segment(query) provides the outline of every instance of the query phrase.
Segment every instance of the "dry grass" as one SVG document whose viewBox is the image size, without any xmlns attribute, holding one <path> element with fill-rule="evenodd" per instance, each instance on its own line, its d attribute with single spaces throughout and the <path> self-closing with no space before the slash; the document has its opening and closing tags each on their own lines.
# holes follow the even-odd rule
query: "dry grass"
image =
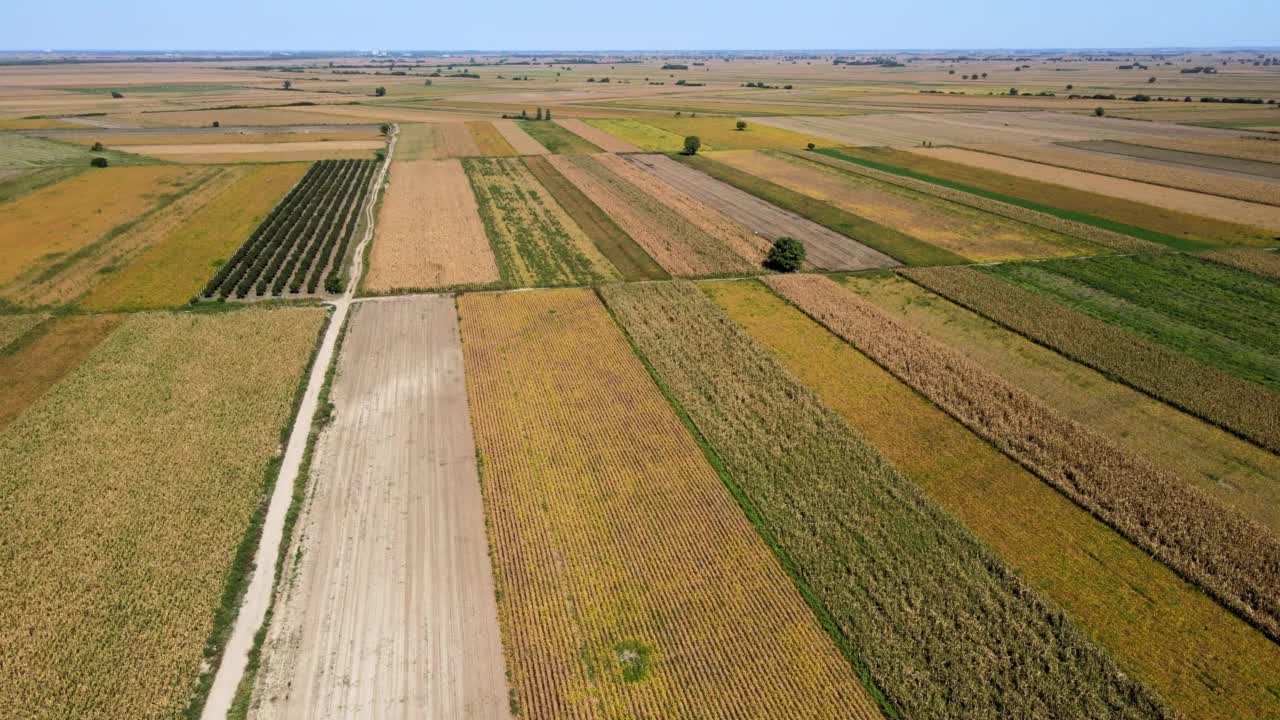
<svg viewBox="0 0 1280 720">
<path fill-rule="evenodd" d="M 747 706 L 754 718 L 877 718 L 877 708 L 738 507 L 594 295 L 583 289 L 515 294 L 465 296 L 459 301 L 468 386 L 491 536 L 506 654 L 522 716 L 534 719 L 736 717 Z"/>
<path fill-rule="evenodd" d="M 721 459 L 765 529 L 806 580 L 894 707 L 906 718 L 1079 717 L 1164 717 L 1168 714 L 1056 611 L 1047 607 L 1007 567 L 951 517 L 932 504 L 871 445 L 790 376 L 692 284 L 681 282 L 607 285 L 600 292 L 645 357 Z"/>
<path fill-rule="evenodd" d="M 912 481 L 1007 561 L 1023 580 L 1057 604 L 1115 659 L 1125 672 L 1161 696 L 1186 717 L 1225 719 L 1263 717 L 1280 710 L 1280 701 L 1269 689 L 1269 678 L 1280 672 L 1280 647 L 991 446 L 892 375 L 755 281 L 700 283 L 708 294 L 783 366 L 868 439 Z M 904 280 L 851 276 L 850 281 L 861 293 L 917 288 Z M 945 302 L 924 306 L 919 298 L 891 296 L 915 320 L 943 305 L 967 313 Z M 948 313 L 929 325 L 930 332 L 965 322 Z M 1078 395 L 1098 393 L 1102 381 L 1086 385 Z M 999 341 L 985 335 L 974 340 L 984 348 Z M 987 366 L 1003 372 L 1011 352 L 1002 347 L 1005 364 Z M 1058 356 L 1016 338 L 1041 353 Z"/>
<path fill-rule="evenodd" d="M 179 306 L 196 296 L 214 270 L 222 265 L 302 176 L 308 166 L 301 164 L 281 164 L 248 168 L 230 185 L 208 200 L 202 207 L 181 218 L 178 224 L 157 241 L 100 284 L 78 304 L 88 310 L 143 309 Z"/>
<path fill-rule="evenodd" d="M 445 158 L 443 144 L 437 137 L 436 125 L 424 123 L 403 123 L 398 126 L 397 140 L 394 160 L 422 160 L 441 159 Z"/>
<path fill-rule="evenodd" d="M 1187 138 L 1176 139 L 1168 138 L 1146 137 L 1133 141 L 1137 144 L 1188 152 L 1195 152 L 1251 160 L 1260 160 L 1280 164 L 1280 143 L 1272 138 L 1261 138 L 1250 135 L 1240 135 L 1235 137 Z"/>
<path fill-rule="evenodd" d="M 512 156 L 518 154 L 491 122 L 473 121 L 465 123 L 481 156 Z"/>
<path fill-rule="evenodd" d="M 458 122 L 451 123 L 440 123 L 435 125 L 437 151 L 442 157 L 455 158 L 479 156 L 483 155 L 466 123 Z"/>
<path fill-rule="evenodd" d="M 271 459 L 280 452 L 280 435 L 326 312 L 310 308 L 210 314 L 142 314 L 128 319 L 80 365 L 0 433 L 0 491 L 8 509 L 0 518 L 6 549 L 0 574 L 5 600 L 0 606 L 0 715 L 8 717 L 148 718 L 177 717 L 188 702 L 233 560 L 267 488 L 263 483 Z"/>
<path fill-rule="evenodd" d="M 370 254 L 370 266 L 362 287 L 372 292 L 488 284 L 498 281 L 499 274 L 467 175 L 458 160 L 393 162 L 391 167 L 390 183 L 380 209 L 376 234 Z"/>
<path fill-rule="evenodd" d="M 1197 253 L 1197 257 L 1219 264 L 1253 273 L 1265 277 L 1276 279 L 1280 279 L 1280 253 L 1264 250 L 1249 248 L 1228 248 Z"/>
<path fill-rule="evenodd" d="M 33 328 L 42 323 L 49 317 L 49 313 L 27 313 L 23 314 L 6 314 L 0 315 L 0 354 L 12 343 L 16 341 Z"/>
<path fill-rule="evenodd" d="M 0 429 L 6 427 L 27 407 L 82 361 L 122 321 L 119 316 L 96 315 L 92 316 L 68 316 L 51 320 L 13 352 L 0 353 Z"/>
<path fill-rule="evenodd" d="M 492 124 L 513 150 L 516 155 L 542 155 L 549 154 L 548 150 L 526 132 L 513 120 L 496 120 Z"/>
<path fill-rule="evenodd" d="M 902 325 L 828 279 L 820 276 L 772 276 L 765 281 L 776 291 L 1013 458 L 1274 638 L 1280 635 L 1280 572 L 1274 560 L 1280 556 L 1280 544 L 1272 533 L 1096 433 L 1062 415 L 978 365 L 914 329 Z"/>
<path fill-rule="evenodd" d="M 86 135 L 59 137 L 61 141 L 90 146 L 98 142 L 109 148 L 142 145 L 149 146 L 160 145 L 261 144 L 265 143 L 276 144 L 367 141 L 376 141 L 382 138 L 377 131 L 359 130 L 312 132 L 233 133 L 199 134 L 190 133 L 166 135 L 160 134 L 111 134 L 112 130 L 104 129 L 101 135 Z M 124 147 L 128 152 L 137 152 L 134 147 Z"/>
</svg>

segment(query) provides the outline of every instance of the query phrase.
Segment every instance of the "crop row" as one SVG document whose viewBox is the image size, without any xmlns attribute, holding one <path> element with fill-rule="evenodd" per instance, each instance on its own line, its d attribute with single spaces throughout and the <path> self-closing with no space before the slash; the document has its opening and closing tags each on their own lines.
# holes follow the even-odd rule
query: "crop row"
<svg viewBox="0 0 1280 720">
<path fill-rule="evenodd" d="M 1253 248 L 1226 248 L 1198 253 L 1199 258 L 1222 265 L 1250 272 L 1260 276 L 1280 280 L 1280 253 L 1269 250 Z"/>
<path fill-rule="evenodd" d="M 252 291 L 257 295 L 282 295 L 287 287 L 291 294 L 302 292 L 304 284 L 307 293 L 315 293 L 323 277 L 326 291 L 333 292 L 339 290 L 341 261 L 345 255 L 376 165 L 373 160 L 323 160 L 314 164 L 302 179 L 272 211 L 248 239 L 219 270 L 204 288 L 204 296 L 225 298 L 234 293 L 237 298 L 244 298 Z"/>
<path fill-rule="evenodd" d="M 902 716 L 920 719 L 966 717 L 1164 717 L 1164 710 L 1058 611 L 1046 605 L 961 524 L 930 501 L 871 445 L 791 376 L 691 283 L 605 285 L 599 291 L 671 394 L 721 458 L 751 511 L 833 620 L 835 631 L 847 639 L 878 687 Z"/>
</svg>

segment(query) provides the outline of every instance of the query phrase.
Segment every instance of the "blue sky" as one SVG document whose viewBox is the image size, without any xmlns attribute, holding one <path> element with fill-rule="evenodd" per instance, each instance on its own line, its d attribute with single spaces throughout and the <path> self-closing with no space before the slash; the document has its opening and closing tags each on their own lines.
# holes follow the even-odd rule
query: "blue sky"
<svg viewBox="0 0 1280 720">
<path fill-rule="evenodd" d="M 100 0 L 6 1 L 0 16 L 0 49 L 439 49 L 729 49 L 860 48 L 1020 48 L 1280 45 L 1280 3 L 1273 0 L 1072 0 L 1066 3 L 1037 0 L 996 0 L 966 3 L 943 0 L 784 0 L 737 2 L 730 0 L 656 0 L 624 2 L 613 0 L 523 1 L 323 0 L 117 0 L 108 4 Z"/>
</svg>

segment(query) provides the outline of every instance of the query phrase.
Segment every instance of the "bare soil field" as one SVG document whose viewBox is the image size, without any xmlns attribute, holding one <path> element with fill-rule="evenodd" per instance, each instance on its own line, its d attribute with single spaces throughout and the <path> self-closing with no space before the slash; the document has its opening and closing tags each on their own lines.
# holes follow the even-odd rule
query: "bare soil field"
<svg viewBox="0 0 1280 720">
<path fill-rule="evenodd" d="M 1225 171 L 1232 173 L 1280 180 L 1280 163 L 1210 154 L 1200 152 L 1175 150 L 1123 142 L 1105 140 L 1070 143 L 1070 146 L 1098 152 L 1159 161 L 1169 163 Z M 1260 150 L 1266 146 L 1266 141 L 1253 140 L 1248 147 L 1253 150 Z"/>
<path fill-rule="evenodd" d="M 745 225 L 758 235 L 770 241 L 785 236 L 796 238 L 805 244 L 808 260 L 817 267 L 829 270 L 859 270 L 897 266 L 898 262 L 883 254 L 813 222 L 789 212 L 680 163 L 664 155 L 637 155 L 628 155 L 627 160 L 678 190 L 691 196 Z"/>
<path fill-rule="evenodd" d="M 457 317 L 452 297 L 366 301 L 355 309 L 343 345 L 333 392 L 334 419 L 318 440 L 308 495 L 270 627 L 250 717 L 315 719 L 356 717 L 470 718 L 490 720 L 509 718 L 507 688 L 474 443 L 470 426 Z"/>
<path fill-rule="evenodd" d="M 619 138 L 615 135 L 593 126 L 580 119 L 571 118 L 554 120 L 557 124 L 600 148 L 604 152 L 621 153 L 640 152 L 640 148 Z"/>
<path fill-rule="evenodd" d="M 916 148 L 911 152 L 1029 179 L 1092 192 L 1219 220 L 1238 223 L 1263 229 L 1271 234 L 1280 234 L 1280 208 L 1160 186 L 1020 160 L 959 148 Z"/>
<path fill-rule="evenodd" d="M 473 157 L 483 155 L 474 138 L 464 122 L 450 122 L 436 124 L 436 143 L 443 151 L 443 155 L 450 158 Z"/>
<path fill-rule="evenodd" d="M 371 249 L 370 268 L 362 287 L 371 292 L 390 292 L 399 290 L 486 284 L 498 281 L 499 275 L 478 211 L 472 188 L 460 162 L 456 160 L 393 161 L 388 189 L 380 210 L 376 236 Z"/>
<path fill-rule="evenodd" d="M 517 125 L 515 120 L 497 120 L 492 122 L 493 127 L 501 134 L 518 155 L 542 155 L 549 154 L 548 150 Z"/>
</svg>

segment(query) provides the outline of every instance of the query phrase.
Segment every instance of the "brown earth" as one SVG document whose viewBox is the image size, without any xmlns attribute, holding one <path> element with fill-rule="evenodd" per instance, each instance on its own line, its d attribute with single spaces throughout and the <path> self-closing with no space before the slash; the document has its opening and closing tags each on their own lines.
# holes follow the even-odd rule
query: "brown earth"
<svg viewBox="0 0 1280 720">
<path fill-rule="evenodd" d="M 512 120 L 493 120 L 492 125 L 506 140 L 519 155 L 542 155 L 549 154 L 548 150 L 540 143 L 529 135 Z"/>
<path fill-rule="evenodd" d="M 444 156 L 453 158 L 481 156 L 483 154 L 477 145 L 474 138 L 466 124 L 462 122 L 452 122 L 436 124 L 436 139 L 438 146 L 443 149 Z"/>
</svg>

